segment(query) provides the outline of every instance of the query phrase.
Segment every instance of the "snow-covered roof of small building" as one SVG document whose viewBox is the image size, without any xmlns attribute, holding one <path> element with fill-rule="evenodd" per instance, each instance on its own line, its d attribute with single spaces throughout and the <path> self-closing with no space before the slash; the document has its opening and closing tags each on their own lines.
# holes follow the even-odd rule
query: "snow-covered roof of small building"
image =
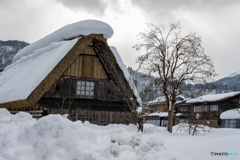
<svg viewBox="0 0 240 160">
<path fill-rule="evenodd" d="M 182 116 L 184 114 L 180 113 L 177 113 L 176 116 Z"/>
<path fill-rule="evenodd" d="M 6 67 L 4 71 L 0 73 L 0 104 L 9 102 L 13 101 L 22 100 L 26 99 L 33 91 L 46 77 L 61 60 L 62 60 L 78 41 L 80 35 L 101 34 L 106 38 L 110 38 L 113 34 L 112 28 L 107 24 L 103 22 L 95 20 L 85 20 L 68 25 L 52 33 L 28 46 L 23 49 L 15 55 L 14 59 L 14 63 L 7 67 Z M 110 48 L 114 55 L 118 64 L 130 86 L 139 104 L 141 105 L 141 100 L 134 84 L 133 80 L 129 74 L 122 60 L 115 47 L 110 47 Z M 76 39 L 65 41 L 63 40 L 75 38 Z"/>
<path fill-rule="evenodd" d="M 168 117 L 168 112 L 162 112 L 156 113 L 158 112 L 154 113 L 151 113 L 147 116 L 155 116 L 164 117 Z"/>
<path fill-rule="evenodd" d="M 220 118 L 223 119 L 240 119 L 240 108 L 236 109 L 233 109 L 226 111 L 222 113 L 221 112 Z"/>
<path fill-rule="evenodd" d="M 151 105 L 158 104 L 166 102 L 166 100 L 165 96 L 161 96 L 159 97 L 158 97 L 154 100 L 147 102 L 146 103 L 147 105 Z"/>
<path fill-rule="evenodd" d="M 202 96 L 192 99 L 189 100 L 185 102 L 187 103 L 196 103 L 209 102 L 213 102 L 227 99 L 235 96 L 240 95 L 240 92 L 233 92 L 229 93 L 218 94 L 206 95 Z"/>
<path fill-rule="evenodd" d="M 158 97 L 155 100 L 152 100 L 152 101 L 146 102 L 147 105 L 154 105 L 154 104 L 163 104 L 163 103 L 166 103 L 166 99 L 165 96 L 160 96 L 160 97 Z M 185 98 L 183 95 L 178 95 L 176 99 L 183 99 L 181 100 L 182 103 L 182 100 L 184 100 Z M 180 101 L 177 101 L 176 104 L 177 104 L 177 102 L 180 102 Z"/>
<path fill-rule="evenodd" d="M 153 116 L 164 117 L 168 117 L 168 112 L 154 112 L 156 113 L 151 113 L 146 116 Z M 178 113 L 174 116 L 179 116 L 184 115 L 182 113 Z"/>
</svg>

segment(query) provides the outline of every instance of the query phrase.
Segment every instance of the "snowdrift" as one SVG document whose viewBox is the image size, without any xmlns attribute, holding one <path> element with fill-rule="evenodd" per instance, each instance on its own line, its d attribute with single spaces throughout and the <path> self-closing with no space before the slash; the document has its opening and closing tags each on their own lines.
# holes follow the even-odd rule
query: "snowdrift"
<svg viewBox="0 0 240 160">
<path fill-rule="evenodd" d="M 7 160 L 31 160 L 35 159 L 44 160 L 86 160 L 117 159 L 150 159 L 160 157 L 164 159 L 171 159 L 175 157 L 167 151 L 164 146 L 163 140 L 158 137 L 148 134 L 144 134 L 137 132 L 137 128 L 133 125 L 117 125 L 99 126 L 90 124 L 87 122 L 83 123 L 80 121 L 73 122 L 59 115 L 50 115 L 37 120 L 33 119 L 30 114 L 22 112 L 18 113 L 15 115 L 10 114 L 6 109 L 0 109 L 0 150 L 1 148 L 0 159 Z"/>
</svg>

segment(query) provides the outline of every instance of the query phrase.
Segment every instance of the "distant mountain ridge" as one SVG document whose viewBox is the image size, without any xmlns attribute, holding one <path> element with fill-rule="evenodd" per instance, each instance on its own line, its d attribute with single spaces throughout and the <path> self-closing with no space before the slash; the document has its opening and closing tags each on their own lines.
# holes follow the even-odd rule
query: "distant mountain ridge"
<svg viewBox="0 0 240 160">
<path fill-rule="evenodd" d="M 234 77 L 240 74 L 240 71 L 236 72 L 235 72 L 229 75 L 228 77 Z"/>
<path fill-rule="evenodd" d="M 15 40 L 1 41 L 0 39 L 0 72 L 4 70 L 4 68 L 12 63 L 13 58 L 16 54 L 18 52 L 22 49 L 28 45 L 29 45 L 29 43 L 22 41 Z"/>
<path fill-rule="evenodd" d="M 234 73 L 227 77 L 221 79 L 214 82 L 214 84 L 220 84 L 230 87 L 228 88 L 232 88 L 232 90 L 236 91 L 240 90 L 240 74 L 234 74 L 236 73 L 238 72 L 236 72 Z"/>
<path fill-rule="evenodd" d="M 239 72 L 235 72 L 231 74 L 230 75 L 230 76 L 223 78 L 214 82 L 213 83 L 215 87 L 205 86 L 207 85 L 201 84 L 192 85 L 190 84 L 184 84 L 182 90 L 185 91 L 189 91 L 196 90 L 198 93 L 195 95 L 194 93 L 190 93 L 189 97 L 194 97 L 203 95 L 212 94 L 225 93 L 237 91 L 240 91 L 240 74 L 238 74 Z M 136 86 L 139 92 L 141 98 L 145 97 L 144 96 L 144 90 L 147 85 L 154 81 L 155 78 L 153 77 L 144 77 L 144 74 L 141 73 L 132 69 L 131 67 L 127 67 L 129 72 L 133 78 Z M 148 98 L 147 101 L 153 100 L 154 99 L 158 97 L 161 93 L 155 93 L 155 94 Z"/>
</svg>

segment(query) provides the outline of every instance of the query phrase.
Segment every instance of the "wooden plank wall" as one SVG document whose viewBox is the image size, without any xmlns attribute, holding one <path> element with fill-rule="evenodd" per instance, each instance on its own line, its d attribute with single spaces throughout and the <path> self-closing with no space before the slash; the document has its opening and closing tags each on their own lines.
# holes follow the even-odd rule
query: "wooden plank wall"
<svg viewBox="0 0 240 160">
<path fill-rule="evenodd" d="M 73 77 L 69 78 L 63 78 L 58 80 L 49 90 L 44 96 L 44 97 L 61 98 L 63 97 L 68 98 L 87 98 L 84 96 L 76 95 L 76 85 L 78 80 L 87 80 L 84 78 L 79 78 L 73 79 Z M 94 82 L 95 89 L 94 90 L 94 96 L 91 98 L 104 101 L 119 101 L 121 100 L 117 98 L 119 97 L 117 91 L 112 90 L 114 89 L 114 88 L 110 82 L 109 80 L 95 79 L 88 79 L 89 81 Z"/>
<path fill-rule="evenodd" d="M 81 120 L 82 122 L 87 121 L 94 124 L 104 125 L 116 123 L 127 124 L 132 123 L 134 122 L 130 122 L 128 117 L 131 116 L 132 113 L 122 112 L 101 111 L 94 110 L 94 111 L 89 110 L 85 110 L 77 109 L 79 110 L 74 110 L 68 111 L 70 110 L 64 110 L 65 114 L 71 114 L 71 120 L 75 121 L 77 120 Z M 60 113 L 60 110 L 56 109 L 50 109 L 48 110 L 49 114 L 56 114 Z"/>
<path fill-rule="evenodd" d="M 11 108 L 5 108 L 12 114 L 16 114 L 20 112 L 20 111 L 30 113 L 33 117 L 33 118 L 37 119 L 37 120 L 43 116 L 44 116 L 44 110 L 39 104 L 35 104 L 32 106 L 26 106 L 17 108 L 13 108 L 9 107 Z"/>
<path fill-rule="evenodd" d="M 108 79 L 108 77 L 98 57 L 96 57 L 96 55 L 92 47 L 88 47 L 85 49 L 85 53 L 81 54 L 69 67 L 64 73 L 63 75 L 67 76 L 80 77 L 90 78 L 103 79 Z"/>
</svg>

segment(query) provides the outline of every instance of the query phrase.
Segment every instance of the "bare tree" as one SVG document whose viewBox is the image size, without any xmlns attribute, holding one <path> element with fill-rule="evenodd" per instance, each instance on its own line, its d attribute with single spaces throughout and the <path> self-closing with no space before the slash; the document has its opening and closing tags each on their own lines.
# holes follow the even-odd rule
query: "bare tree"
<svg viewBox="0 0 240 160">
<path fill-rule="evenodd" d="M 176 97 L 181 94 L 184 94 L 181 88 L 184 83 L 204 83 L 206 84 L 212 80 L 215 75 L 215 70 L 211 58 L 205 54 L 202 45 L 201 37 L 197 36 L 196 33 L 191 33 L 181 37 L 180 23 L 170 24 L 167 32 L 165 26 L 158 27 L 153 24 L 148 24 L 149 30 L 140 33 L 139 37 L 140 42 L 133 46 L 137 51 L 145 49 L 146 53 L 141 56 L 139 56 L 137 61 L 139 64 L 139 70 L 148 75 L 157 77 L 154 84 L 158 89 L 158 91 L 161 91 L 164 95 L 166 99 L 168 108 L 169 108 L 168 115 L 168 131 L 172 133 L 173 118 L 173 114 L 175 107 Z"/>
<path fill-rule="evenodd" d="M 65 80 L 61 79 L 61 83 L 63 80 L 63 83 L 58 85 L 58 89 L 57 89 L 59 93 L 59 100 L 56 102 L 55 102 L 59 109 L 59 114 L 63 115 L 67 113 L 69 117 L 67 118 L 72 119 L 72 114 L 71 116 L 70 112 L 73 106 L 75 98 L 75 91 L 73 83 L 75 83 L 71 80 Z"/>
<path fill-rule="evenodd" d="M 138 104 L 136 100 L 134 100 L 135 95 L 134 95 L 133 91 L 131 92 L 128 91 L 123 89 L 122 88 L 117 82 L 111 81 L 111 87 L 108 91 L 107 95 L 114 99 L 117 99 L 123 102 L 125 106 L 125 108 L 120 108 L 124 111 L 125 111 L 124 117 L 120 117 L 122 118 L 126 121 L 130 123 L 134 124 L 138 127 L 138 131 L 144 132 L 143 131 L 143 115 L 144 113 L 142 112 L 143 108 L 142 109 L 142 104 Z M 130 85 L 134 85 L 133 80 L 130 76 L 130 79 L 128 80 L 129 84 Z M 136 98 L 138 98 L 137 96 Z"/>
</svg>

